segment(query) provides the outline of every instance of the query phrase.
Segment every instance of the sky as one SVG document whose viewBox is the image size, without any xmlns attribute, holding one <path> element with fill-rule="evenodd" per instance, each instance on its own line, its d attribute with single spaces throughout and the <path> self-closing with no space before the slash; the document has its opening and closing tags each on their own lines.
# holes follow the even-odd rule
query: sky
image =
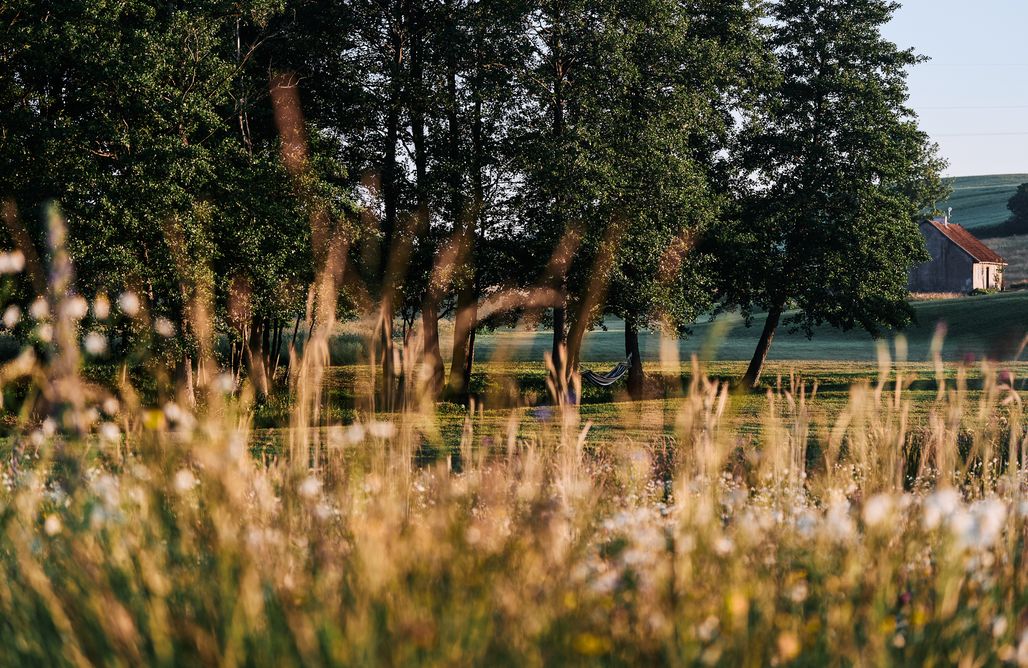
<svg viewBox="0 0 1028 668">
<path fill-rule="evenodd" d="M 912 68 L 909 78 L 911 105 L 920 118 L 921 127 L 939 144 L 941 153 L 949 162 L 946 176 L 1028 173 L 1028 38 L 1024 35 L 1028 21 L 1028 0 L 900 0 L 903 5 L 884 31 L 888 38 L 903 47 L 911 47 L 932 60 Z"/>
</svg>

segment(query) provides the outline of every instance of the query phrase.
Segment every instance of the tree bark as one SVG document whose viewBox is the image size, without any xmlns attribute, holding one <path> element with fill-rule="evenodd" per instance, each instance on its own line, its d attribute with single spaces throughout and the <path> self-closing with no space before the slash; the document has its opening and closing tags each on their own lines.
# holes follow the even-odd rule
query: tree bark
<svg viewBox="0 0 1028 668">
<path fill-rule="evenodd" d="M 477 304 L 473 306 L 474 310 L 471 320 L 471 325 L 466 352 L 465 362 L 463 368 L 463 388 L 465 393 L 470 392 L 471 378 L 473 368 L 475 349 L 475 345 L 477 326 Z"/>
<path fill-rule="evenodd" d="M 563 354 L 566 344 L 566 307 L 562 305 L 553 308 L 553 330 L 551 355 L 554 366 L 558 373 L 561 372 Z"/>
<path fill-rule="evenodd" d="M 257 398 L 260 402 L 268 397 L 268 383 L 266 369 L 264 365 L 264 357 L 261 345 L 262 339 L 260 321 L 255 318 L 251 323 L 246 349 L 248 366 L 247 370 Z"/>
<path fill-rule="evenodd" d="M 422 33 L 425 28 L 420 22 L 422 17 L 420 4 L 416 2 L 412 10 L 411 51 L 411 75 L 414 88 L 411 119 L 415 169 L 418 225 L 424 238 L 431 244 L 432 230 L 428 191 L 428 159 L 425 114 L 424 67 L 424 49 Z M 427 389 L 435 398 L 442 389 L 445 371 L 440 348 L 438 328 L 438 313 L 439 295 L 432 283 L 432 275 L 430 271 L 421 312 L 423 335 L 422 361 L 427 371 Z M 435 249 L 430 245 L 427 250 L 431 255 Z"/>
<path fill-rule="evenodd" d="M 462 286 L 458 293 L 457 309 L 455 317 L 454 331 L 449 380 L 450 391 L 458 396 L 463 396 L 467 390 L 465 379 L 469 356 L 469 352 L 477 317 L 477 305 L 475 301 L 473 287 L 468 284 Z"/>
<path fill-rule="evenodd" d="M 625 349 L 626 357 L 630 359 L 630 363 L 627 380 L 628 393 L 633 400 L 637 401 L 643 399 L 644 383 L 644 374 L 639 344 L 638 328 L 633 318 L 625 318 Z"/>
<path fill-rule="evenodd" d="M 744 386 L 752 388 L 759 385 L 763 367 L 772 343 L 784 309 L 784 306 L 774 306 L 769 312 L 756 349 L 743 379 Z"/>
<path fill-rule="evenodd" d="M 426 366 L 428 371 L 428 389 L 435 396 L 441 391 L 445 373 L 443 360 L 441 355 L 438 328 L 438 306 L 437 301 L 431 288 L 422 309 L 423 341 L 424 350 L 423 355 L 423 362 Z"/>
</svg>

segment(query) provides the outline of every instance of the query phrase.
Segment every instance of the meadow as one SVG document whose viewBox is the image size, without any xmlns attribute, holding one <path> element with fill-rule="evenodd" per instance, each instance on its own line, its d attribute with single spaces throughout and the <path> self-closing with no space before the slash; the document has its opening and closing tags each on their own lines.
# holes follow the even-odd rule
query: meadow
<svg viewBox="0 0 1028 668">
<path fill-rule="evenodd" d="M 0 665 L 730 665 L 923 664 L 998 665 L 1028 662 L 1028 599 L 1022 584 L 1028 575 L 1028 466 L 1022 397 L 1025 364 L 945 361 L 938 338 L 929 362 L 893 362 L 897 346 L 882 347 L 879 362 L 773 362 L 763 391 L 738 393 L 729 381 L 741 371 L 738 362 L 683 362 L 672 345 L 650 363 L 652 400 L 631 403 L 614 391 L 580 391 L 581 405 L 571 404 L 539 363 L 491 362 L 474 379 L 480 403 L 434 404 L 419 385 L 419 369 L 404 358 L 401 401 L 382 411 L 368 364 L 326 368 L 327 341 L 316 336 L 292 366 L 291 396 L 277 444 L 267 448 L 248 385 L 238 394 L 220 377 L 202 386 L 194 409 L 168 390 L 154 402 L 126 374 L 115 387 L 85 380 L 75 337 L 61 338 L 48 363 L 26 352 L 2 368 L 3 382 L 30 384 L 23 406 L 7 406 L 14 423 L 0 495 Z M 74 332 L 72 310 L 57 304 L 56 332 Z"/>
<path fill-rule="evenodd" d="M 1010 211 L 1005 206 L 1020 184 L 1028 182 L 1028 174 L 995 175 L 954 177 L 944 180 L 953 191 L 947 201 L 938 204 L 939 210 L 945 212 L 952 207 L 953 221 L 978 234 L 984 229 L 1004 223 L 1010 216 Z"/>
</svg>

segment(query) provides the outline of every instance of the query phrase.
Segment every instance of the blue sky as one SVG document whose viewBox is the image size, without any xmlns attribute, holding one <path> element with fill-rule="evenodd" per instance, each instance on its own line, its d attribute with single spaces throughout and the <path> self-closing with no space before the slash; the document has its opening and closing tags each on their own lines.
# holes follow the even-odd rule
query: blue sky
<svg viewBox="0 0 1028 668">
<path fill-rule="evenodd" d="M 940 146 L 942 155 L 951 163 L 946 174 L 952 176 L 1015 173 L 1028 173 L 1028 38 L 1024 35 L 1028 22 L 1028 0 L 899 0 L 904 4 L 884 31 L 887 37 L 901 46 L 910 46 L 933 60 L 917 66 L 910 73 L 911 105 L 919 115 L 921 126 Z"/>
</svg>

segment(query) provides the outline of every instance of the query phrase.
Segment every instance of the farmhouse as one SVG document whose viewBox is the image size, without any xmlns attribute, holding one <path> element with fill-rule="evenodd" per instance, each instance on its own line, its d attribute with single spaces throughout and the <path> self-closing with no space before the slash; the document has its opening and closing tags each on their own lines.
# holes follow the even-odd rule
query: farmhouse
<svg viewBox="0 0 1028 668">
<path fill-rule="evenodd" d="M 920 226 L 931 260 L 912 269 L 909 278 L 909 288 L 911 292 L 955 292 L 968 293 L 974 290 L 1003 290 L 1003 271 L 1007 264 L 1002 257 L 989 248 L 960 225 L 949 222 L 948 217 L 922 221 Z"/>
</svg>

